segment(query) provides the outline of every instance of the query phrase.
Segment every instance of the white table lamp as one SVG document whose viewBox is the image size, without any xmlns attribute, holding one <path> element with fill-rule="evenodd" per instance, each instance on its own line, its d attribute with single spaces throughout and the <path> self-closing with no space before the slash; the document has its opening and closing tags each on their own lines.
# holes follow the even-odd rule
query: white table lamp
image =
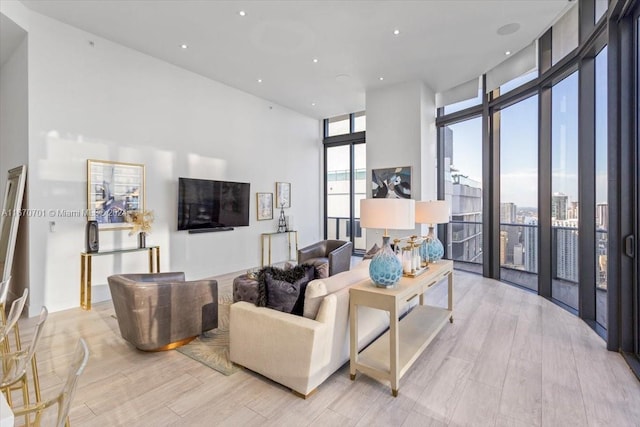
<svg viewBox="0 0 640 427">
<path fill-rule="evenodd" d="M 424 201 L 416 202 L 416 223 L 425 224 L 429 224 L 429 232 L 425 241 L 420 249 L 420 254 L 423 259 L 429 262 L 435 262 L 441 259 L 444 254 L 444 248 L 442 244 L 435 234 L 434 229 L 434 224 L 448 223 L 450 218 L 450 211 L 448 202 L 443 200 L 436 200 L 434 201 Z"/>
<path fill-rule="evenodd" d="M 388 229 L 415 229 L 415 201 L 410 199 L 394 199 L 380 198 L 378 199 L 364 199 L 360 201 L 360 220 L 362 228 L 385 229 L 382 248 L 372 258 L 369 268 L 369 273 L 372 280 L 378 287 L 389 287 L 395 285 L 400 279 L 402 275 L 402 265 L 390 247 L 390 238 L 388 234 Z"/>
</svg>

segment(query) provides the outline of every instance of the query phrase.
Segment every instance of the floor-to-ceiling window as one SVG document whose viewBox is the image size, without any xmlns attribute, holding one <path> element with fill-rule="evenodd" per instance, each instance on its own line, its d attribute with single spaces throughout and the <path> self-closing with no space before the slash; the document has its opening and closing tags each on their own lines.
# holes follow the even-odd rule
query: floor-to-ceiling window
<svg viewBox="0 0 640 427">
<path fill-rule="evenodd" d="M 500 279 L 537 291 L 538 250 L 538 96 L 535 95 L 500 110 Z"/>
<path fill-rule="evenodd" d="M 607 266 L 609 217 L 608 200 L 608 154 L 607 133 L 608 129 L 607 122 L 607 46 L 596 55 L 595 62 L 595 198 L 595 223 L 596 233 L 595 256 L 596 272 L 595 277 L 596 309 L 596 322 L 606 330 L 607 324 Z"/>
<path fill-rule="evenodd" d="M 578 300 L 579 258 L 578 254 L 579 238 L 578 155 L 578 73 L 576 72 L 554 85 L 552 89 L 552 107 L 551 174 L 552 199 L 551 204 L 552 250 L 552 298 L 557 300 L 576 310 L 578 309 Z"/>
<path fill-rule="evenodd" d="M 451 209 L 451 222 L 448 230 L 446 254 L 448 258 L 453 259 L 456 263 L 456 267 L 468 271 L 481 272 L 483 259 L 482 188 L 482 119 L 479 117 L 449 125 L 444 128 L 444 161 L 443 170 L 445 185 L 445 199 L 450 201 Z"/>
<path fill-rule="evenodd" d="M 359 200 L 366 197 L 366 148 L 365 139 L 366 117 L 365 112 L 361 112 L 328 119 L 324 120 L 325 128 L 325 238 L 353 241 L 354 251 L 361 252 L 365 250 L 366 242 L 366 231 L 360 227 L 359 210 Z"/>
</svg>

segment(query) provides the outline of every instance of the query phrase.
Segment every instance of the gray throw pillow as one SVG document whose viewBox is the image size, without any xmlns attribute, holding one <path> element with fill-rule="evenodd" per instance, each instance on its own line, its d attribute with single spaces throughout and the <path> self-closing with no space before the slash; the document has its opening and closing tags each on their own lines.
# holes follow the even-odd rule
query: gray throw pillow
<svg viewBox="0 0 640 427">
<path fill-rule="evenodd" d="M 299 296 L 302 283 L 307 283 L 308 279 L 306 276 L 293 283 L 275 279 L 270 274 L 266 274 L 267 307 L 280 311 L 291 313 Z"/>
<path fill-rule="evenodd" d="M 315 279 L 327 278 L 329 275 L 329 264 L 327 263 L 322 263 L 324 264 L 316 265 L 315 268 Z"/>
</svg>

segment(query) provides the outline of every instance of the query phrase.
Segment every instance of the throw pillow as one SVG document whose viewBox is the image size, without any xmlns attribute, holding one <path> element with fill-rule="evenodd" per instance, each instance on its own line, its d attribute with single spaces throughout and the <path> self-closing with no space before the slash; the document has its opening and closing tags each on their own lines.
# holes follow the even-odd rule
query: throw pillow
<svg viewBox="0 0 640 427">
<path fill-rule="evenodd" d="M 322 263 L 324 264 L 316 265 L 315 268 L 315 274 L 314 278 L 316 279 L 320 279 L 329 277 L 329 264 L 327 263 Z"/>
<path fill-rule="evenodd" d="M 305 295 L 307 286 L 310 281 L 315 279 L 315 275 L 316 269 L 311 265 L 302 264 L 302 267 L 306 267 L 306 274 L 303 278 L 299 279 L 296 283 L 300 282 L 300 291 L 299 296 L 291 312 L 293 315 L 303 316 L 304 310 Z"/>
<path fill-rule="evenodd" d="M 370 259 L 374 258 L 373 257 L 380 249 L 376 243 L 373 247 L 366 252 L 363 257 L 363 260 Z"/>
<path fill-rule="evenodd" d="M 256 301 L 256 306 L 266 307 L 268 302 L 268 297 L 266 279 L 267 274 L 271 275 L 272 279 L 284 281 L 291 284 L 304 277 L 309 277 L 313 278 L 314 270 L 309 271 L 308 266 L 294 266 L 288 269 L 283 269 L 269 266 L 263 268 L 259 271 L 257 276 L 258 286 L 258 297 Z M 304 290 L 300 294 L 304 299 Z M 308 281 L 303 283 L 305 287 Z"/>
<path fill-rule="evenodd" d="M 267 299 L 267 307 L 280 311 L 291 313 L 300 294 L 301 282 L 308 281 L 306 276 L 293 283 L 291 283 L 281 280 L 274 279 L 271 274 L 267 273 L 265 276 L 266 281 Z"/>
</svg>

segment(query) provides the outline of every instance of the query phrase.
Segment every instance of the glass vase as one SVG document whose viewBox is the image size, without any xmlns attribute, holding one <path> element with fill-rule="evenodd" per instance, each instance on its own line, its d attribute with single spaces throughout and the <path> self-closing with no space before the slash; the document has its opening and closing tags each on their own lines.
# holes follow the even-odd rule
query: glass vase
<svg viewBox="0 0 640 427">
<path fill-rule="evenodd" d="M 138 233 L 138 248 L 146 248 L 146 233 L 142 232 Z"/>
<path fill-rule="evenodd" d="M 371 261 L 369 268 L 369 275 L 377 287 L 390 287 L 395 285 L 400 279 L 402 275 L 402 265 L 398 258 L 391 248 L 390 245 L 390 238 L 384 235 L 382 248 L 378 251 Z"/>
</svg>

